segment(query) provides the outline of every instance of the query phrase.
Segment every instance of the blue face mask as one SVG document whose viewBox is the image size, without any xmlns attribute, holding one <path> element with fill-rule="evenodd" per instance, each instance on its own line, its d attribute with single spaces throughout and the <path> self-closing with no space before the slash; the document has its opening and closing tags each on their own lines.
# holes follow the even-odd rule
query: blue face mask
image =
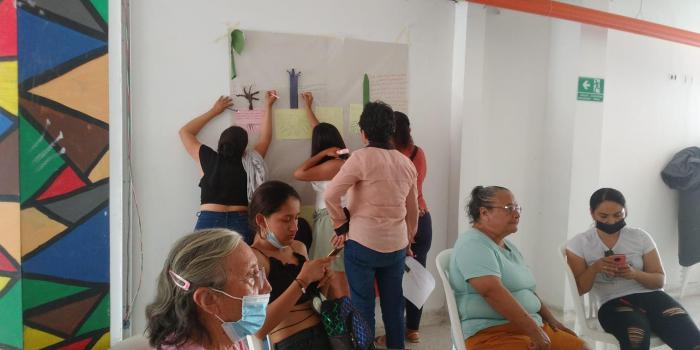
<svg viewBox="0 0 700 350">
<path fill-rule="evenodd" d="M 269 229 L 269 225 L 265 219 L 266 226 L 268 227 L 267 232 L 265 239 L 272 245 L 276 248 L 278 249 L 282 249 L 286 247 L 287 247 L 280 242 L 272 230 Z"/>
<path fill-rule="evenodd" d="M 211 288 L 215 291 L 225 295 L 228 297 L 242 301 L 242 316 L 239 321 L 231 322 L 226 322 L 217 315 L 213 315 L 222 323 L 222 328 L 231 341 L 235 343 L 243 339 L 247 336 L 256 333 L 263 326 L 266 315 L 266 308 L 269 302 L 270 294 L 251 295 L 241 298 L 232 296 L 225 292 Z"/>
</svg>

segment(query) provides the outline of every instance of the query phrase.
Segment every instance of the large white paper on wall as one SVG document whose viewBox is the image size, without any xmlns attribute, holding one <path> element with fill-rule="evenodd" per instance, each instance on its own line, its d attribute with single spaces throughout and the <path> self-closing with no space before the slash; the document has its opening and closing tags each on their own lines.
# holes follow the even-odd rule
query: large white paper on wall
<svg viewBox="0 0 700 350">
<path fill-rule="evenodd" d="M 265 159 L 268 166 L 268 178 L 287 182 L 296 188 L 302 197 L 302 205 L 313 205 L 315 194 L 309 183 L 294 180 L 292 175 L 294 170 L 305 160 L 311 156 L 310 127 L 283 123 L 306 123 L 303 113 L 303 100 L 298 96 L 299 111 L 290 111 L 290 77 L 288 71 L 294 69 L 298 75 L 298 92 L 312 91 L 318 118 L 338 126 L 349 149 L 356 150 L 362 146 L 356 124 L 363 101 L 363 78 L 366 73 L 370 80 L 370 100 L 380 99 L 395 106 L 397 110 L 408 113 L 408 44 L 373 42 L 360 40 L 306 35 L 251 31 L 243 29 L 245 36 L 245 50 L 235 57 L 237 76 L 231 83 L 231 93 L 236 108 L 242 111 L 248 108 L 248 101 L 243 97 L 234 97 L 252 85 L 254 91 L 261 91 L 255 96 L 260 99 L 252 104 L 255 110 L 264 108 L 264 91 L 277 90 L 280 98 L 273 107 L 279 112 L 273 114 L 273 131 L 273 141 Z M 240 114 L 249 118 L 238 122 L 253 130 L 259 128 L 251 117 L 257 116 L 254 112 Z M 250 143 L 254 145 L 257 135 L 250 135 Z"/>
</svg>

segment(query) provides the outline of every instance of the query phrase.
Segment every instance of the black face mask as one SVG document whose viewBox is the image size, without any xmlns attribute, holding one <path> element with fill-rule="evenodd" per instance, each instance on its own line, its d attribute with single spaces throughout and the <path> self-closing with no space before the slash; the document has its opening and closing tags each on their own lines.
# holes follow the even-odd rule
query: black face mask
<svg viewBox="0 0 700 350">
<path fill-rule="evenodd" d="M 626 226 L 626 223 L 624 219 L 612 224 L 607 224 L 596 220 L 596 228 L 608 234 L 613 234 L 621 230 L 622 228 Z"/>
</svg>

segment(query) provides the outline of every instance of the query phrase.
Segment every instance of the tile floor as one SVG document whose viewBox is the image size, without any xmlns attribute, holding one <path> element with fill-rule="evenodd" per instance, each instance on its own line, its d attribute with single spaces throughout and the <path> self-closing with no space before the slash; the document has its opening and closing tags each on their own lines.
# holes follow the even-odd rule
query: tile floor
<svg viewBox="0 0 700 350">
<path fill-rule="evenodd" d="M 406 343 L 406 347 L 412 350 L 450 350 L 452 345 L 451 341 L 449 325 L 445 313 L 445 322 L 438 324 L 430 325 L 426 327 L 422 327 L 421 332 L 422 342 L 417 344 Z M 699 294 L 688 296 L 681 300 L 681 304 L 689 311 L 696 323 L 700 326 L 700 295 Z M 658 350 L 670 350 L 670 347 L 665 346 L 663 347 L 655 348 Z"/>
</svg>

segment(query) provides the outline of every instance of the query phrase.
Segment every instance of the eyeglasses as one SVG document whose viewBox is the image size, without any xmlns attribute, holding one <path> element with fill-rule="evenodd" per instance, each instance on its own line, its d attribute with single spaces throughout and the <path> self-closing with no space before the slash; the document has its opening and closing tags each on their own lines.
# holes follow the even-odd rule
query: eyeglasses
<svg viewBox="0 0 700 350">
<path fill-rule="evenodd" d="M 266 281 L 266 276 L 264 268 L 258 268 L 257 271 L 254 271 L 248 274 L 247 277 L 238 280 L 243 281 L 254 287 L 258 289 L 262 289 Z"/>
<path fill-rule="evenodd" d="M 523 209 L 521 205 L 515 204 L 508 204 L 510 205 L 500 206 L 485 206 L 485 208 L 493 209 L 497 208 L 506 210 L 508 214 L 512 214 L 514 211 L 521 215 Z"/>
<path fill-rule="evenodd" d="M 264 269 L 258 269 L 258 272 L 252 272 L 245 278 L 239 279 L 237 280 L 244 281 L 250 285 L 255 287 L 259 292 L 263 287 L 266 281 L 265 273 Z M 237 297 L 233 296 L 222 290 L 211 287 L 209 289 L 227 296 L 234 299 L 241 300 L 245 299 L 241 297 Z"/>
</svg>

